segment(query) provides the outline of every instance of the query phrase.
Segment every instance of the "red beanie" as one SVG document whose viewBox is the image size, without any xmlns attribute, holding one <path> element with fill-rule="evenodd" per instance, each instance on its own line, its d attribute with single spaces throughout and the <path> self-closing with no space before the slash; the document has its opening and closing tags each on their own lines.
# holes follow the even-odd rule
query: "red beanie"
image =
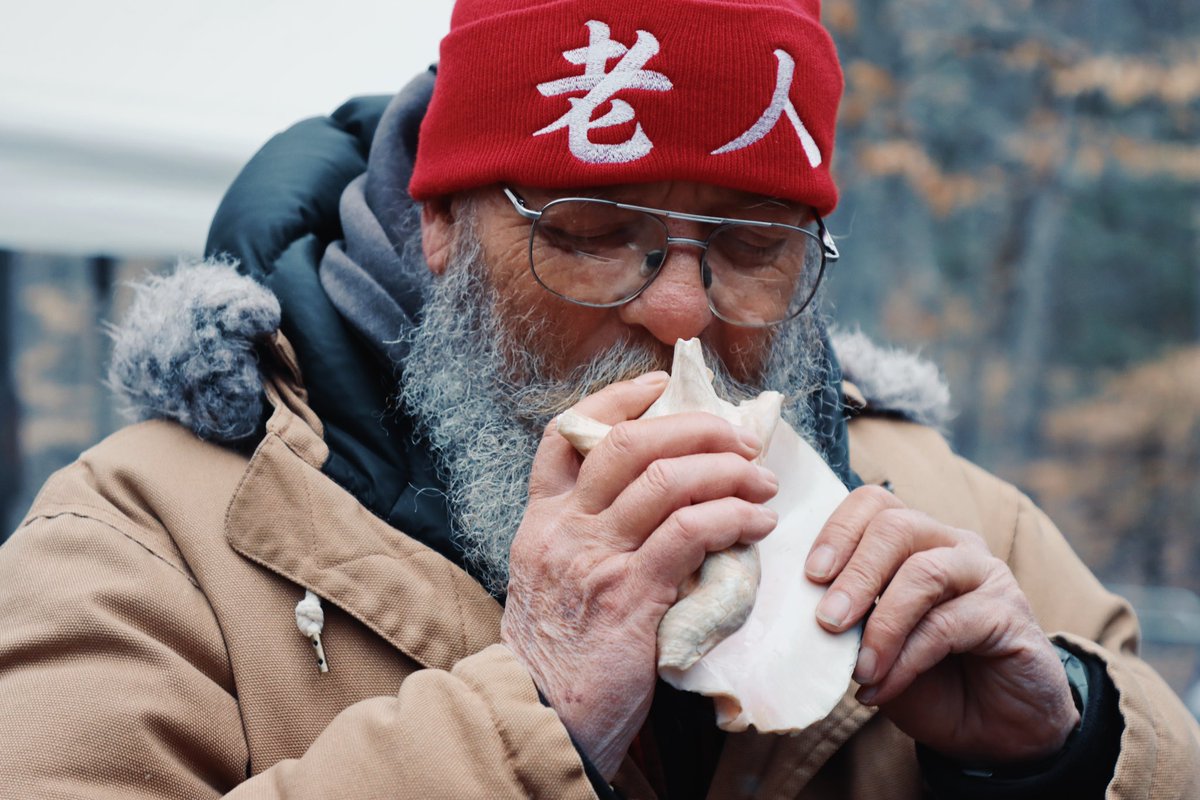
<svg viewBox="0 0 1200 800">
<path fill-rule="evenodd" d="M 411 195 L 421 201 L 499 182 L 547 188 L 573 188 L 670 180 L 704 182 L 802 202 L 827 215 L 837 203 L 837 193 L 829 171 L 843 80 L 833 41 L 819 22 L 820 0 L 458 0 L 442 50 L 433 99 L 421 128 Z"/>
</svg>

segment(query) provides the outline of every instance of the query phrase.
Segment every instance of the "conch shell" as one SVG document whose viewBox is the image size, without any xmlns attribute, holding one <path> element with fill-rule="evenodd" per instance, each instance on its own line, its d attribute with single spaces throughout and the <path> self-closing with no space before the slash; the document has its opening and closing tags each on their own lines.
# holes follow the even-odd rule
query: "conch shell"
<svg viewBox="0 0 1200 800">
<path fill-rule="evenodd" d="M 658 630 L 658 666 L 660 676 L 675 687 L 714 697 L 719 728 L 739 732 L 753 726 L 761 732 L 797 732 L 827 715 L 845 693 L 858 654 L 859 631 L 830 635 L 815 622 L 815 608 L 824 591 L 804 578 L 804 561 L 820 528 L 848 492 L 822 459 L 790 426 L 780 420 L 781 395 L 769 391 L 736 407 L 715 395 L 698 340 L 677 341 L 671 379 L 662 396 L 643 414 L 643 419 L 688 411 L 707 411 L 756 432 L 767 445 L 758 459 L 779 476 L 780 492 L 768 505 L 781 515 L 777 529 L 757 546 L 738 546 L 708 556 L 700 570 L 681 587 L 680 598 L 664 617 Z M 559 416 L 558 431 L 586 456 L 607 434 L 610 427 L 570 410 Z"/>
<path fill-rule="evenodd" d="M 761 575 L 758 549 L 752 545 L 739 545 L 708 556 L 697 573 L 680 587 L 680 597 L 662 619 L 658 632 L 658 668 L 687 670 L 716 645 L 743 625 L 752 610 Z M 718 397 L 712 386 L 713 375 L 705 365 L 699 339 L 677 341 L 670 380 L 663 393 L 640 418 L 647 419 L 690 411 L 705 411 L 752 431 L 765 443 L 769 442 L 780 417 L 783 396 L 771 390 L 736 406 Z M 609 426 L 570 410 L 558 418 L 558 431 L 585 456 L 608 434 Z M 761 461 L 766 448 L 756 460 Z"/>
</svg>

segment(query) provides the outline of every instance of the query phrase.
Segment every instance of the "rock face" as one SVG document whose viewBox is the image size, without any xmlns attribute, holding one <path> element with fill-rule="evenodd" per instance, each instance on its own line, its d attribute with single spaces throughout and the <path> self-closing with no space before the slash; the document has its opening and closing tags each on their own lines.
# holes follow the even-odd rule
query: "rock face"
<svg viewBox="0 0 1200 800">
<path fill-rule="evenodd" d="M 736 406 L 716 396 L 697 340 L 677 342 L 671 379 L 663 394 L 642 418 L 663 416 L 686 411 L 707 411 L 753 431 L 767 444 L 758 460 L 774 471 L 780 480 L 780 493 L 768 505 L 781 515 L 777 529 L 757 546 L 740 546 L 709 555 L 699 571 L 681 587 L 680 598 L 664 617 L 658 632 L 658 665 L 660 675 L 675 687 L 715 697 L 719 727 L 734 732 L 753 726 L 762 732 L 797 732 L 828 714 L 846 691 L 858 652 L 858 631 L 833 636 L 817 626 L 814 610 L 824 590 L 805 580 L 803 565 L 816 534 L 848 492 L 820 456 L 780 418 L 782 396 L 772 391 Z M 558 431 L 585 455 L 607 435 L 608 426 L 569 410 L 559 417 Z"/>
</svg>

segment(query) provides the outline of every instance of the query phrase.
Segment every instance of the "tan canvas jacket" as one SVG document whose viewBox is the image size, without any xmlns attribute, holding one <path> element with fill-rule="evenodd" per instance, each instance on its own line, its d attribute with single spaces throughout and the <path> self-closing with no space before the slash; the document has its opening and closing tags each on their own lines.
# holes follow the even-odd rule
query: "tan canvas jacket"
<svg viewBox="0 0 1200 800">
<path fill-rule="evenodd" d="M 268 385 L 273 412 L 264 438 L 250 457 L 199 440 L 177 424 L 150 421 L 117 433 L 52 478 L 0 556 L 0 798 L 405 798 L 592 797 L 581 763 L 554 711 L 540 704 L 532 680 L 498 641 L 501 607 L 471 578 L 439 555 L 388 527 L 319 470 L 327 451 L 285 341 L 275 341 L 281 367 Z M 953 525 L 978 530 L 1011 566 L 1048 631 L 1062 634 L 1107 662 L 1126 724 L 1111 798 L 1200 798 L 1200 733 L 1178 700 L 1134 651 L 1138 626 L 1126 605 L 1102 589 L 1043 515 L 1016 490 L 952 455 L 938 434 L 915 425 L 864 417 L 851 424 L 853 466 L 868 482 L 890 481 L 901 499 Z M 918 798 L 921 792 L 912 742 L 848 694 L 828 718 L 797 738 L 734 734 L 726 742 L 710 794 L 714 798 Z M 324 645 L 331 671 L 319 673 L 311 646 L 295 627 L 294 608 L 307 588 L 325 599 Z M 627 760 L 615 782 L 630 797 L 652 796 L 647 779 Z"/>
</svg>

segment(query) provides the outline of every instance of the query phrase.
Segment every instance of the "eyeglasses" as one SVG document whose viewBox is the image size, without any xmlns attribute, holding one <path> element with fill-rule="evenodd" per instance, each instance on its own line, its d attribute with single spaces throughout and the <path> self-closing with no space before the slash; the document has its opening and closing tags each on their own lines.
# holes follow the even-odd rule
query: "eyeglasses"
<svg viewBox="0 0 1200 800">
<path fill-rule="evenodd" d="M 660 274 L 672 245 L 701 247 L 700 272 L 712 314 L 728 323 L 748 327 L 768 327 L 796 317 L 811 303 L 828 264 L 839 259 L 837 247 L 817 214 L 809 226 L 698 215 L 632 205 L 604 199 L 572 197 L 553 200 L 539 210 L 531 209 L 515 191 L 504 187 L 504 193 L 521 216 L 532 221 L 529 243 L 530 268 L 537 282 L 557 296 L 583 306 L 605 308 L 620 306 L 638 297 Z M 670 236 L 666 222 L 669 218 L 716 226 L 704 240 Z"/>
</svg>

